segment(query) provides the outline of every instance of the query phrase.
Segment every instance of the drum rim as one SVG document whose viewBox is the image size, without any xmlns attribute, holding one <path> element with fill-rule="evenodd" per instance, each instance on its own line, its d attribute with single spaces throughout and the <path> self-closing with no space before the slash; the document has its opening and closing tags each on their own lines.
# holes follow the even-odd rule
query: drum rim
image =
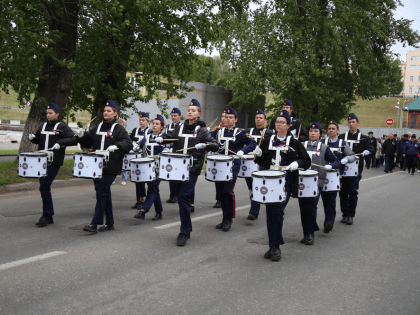
<svg viewBox="0 0 420 315">
<path fill-rule="evenodd" d="M 153 162 L 156 160 L 152 157 L 139 157 L 141 158 L 137 158 L 131 159 L 129 161 L 130 163 L 146 163 Z M 133 162 L 133 160 L 137 160 L 138 159 L 143 159 L 140 161 L 135 161 Z"/>
<path fill-rule="evenodd" d="M 47 156 L 49 155 L 45 152 L 22 152 L 17 155 L 19 156 L 36 156 L 38 157 L 43 156 Z"/>
<path fill-rule="evenodd" d="M 177 157 L 187 158 L 191 158 L 191 155 L 189 154 L 176 153 L 170 152 L 162 152 L 158 155 L 160 156 L 164 156 Z"/>
<path fill-rule="evenodd" d="M 225 162 L 226 161 L 232 161 L 234 160 L 233 156 L 227 155 L 210 155 L 212 156 L 207 156 L 207 159 L 217 161 L 217 160 Z"/>
<path fill-rule="evenodd" d="M 95 157 L 99 157 L 103 158 L 103 155 L 91 153 L 90 154 L 88 153 L 74 153 L 75 157 L 76 155 L 79 156 L 84 156 Z"/>
<path fill-rule="evenodd" d="M 314 170 L 308 170 L 310 169 L 303 171 L 299 170 L 299 176 L 306 177 L 310 177 L 319 175 L 319 172 Z M 301 172 L 313 172 L 315 173 L 311 173 L 305 174 L 307 173 L 302 174 Z"/>
<path fill-rule="evenodd" d="M 286 172 L 275 170 L 261 170 L 259 171 L 255 171 L 251 173 L 252 177 L 261 178 L 269 177 L 270 178 L 281 178 L 286 176 Z M 273 173 L 277 172 L 281 174 L 274 174 L 264 175 L 254 174 L 260 172 L 268 172 Z"/>
</svg>

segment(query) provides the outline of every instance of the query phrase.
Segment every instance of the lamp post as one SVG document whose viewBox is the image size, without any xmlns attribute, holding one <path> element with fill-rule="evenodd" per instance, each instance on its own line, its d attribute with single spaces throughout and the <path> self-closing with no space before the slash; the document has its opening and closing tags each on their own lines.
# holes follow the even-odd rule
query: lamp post
<svg viewBox="0 0 420 315">
<path fill-rule="evenodd" d="M 406 129 L 408 129 L 408 117 L 409 111 L 408 107 L 404 107 L 403 110 L 407 111 L 407 116 Z"/>
<path fill-rule="evenodd" d="M 397 124 L 396 124 L 398 127 L 398 119 L 400 111 L 400 107 L 398 106 L 396 106 L 394 107 L 398 109 L 397 114 L 397 122 L 396 120 Z M 399 102 L 398 103 L 399 105 Z"/>
</svg>

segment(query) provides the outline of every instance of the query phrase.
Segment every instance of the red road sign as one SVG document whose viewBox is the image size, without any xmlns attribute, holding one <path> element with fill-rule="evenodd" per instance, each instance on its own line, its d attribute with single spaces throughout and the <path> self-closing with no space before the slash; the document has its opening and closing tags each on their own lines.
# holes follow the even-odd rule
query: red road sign
<svg viewBox="0 0 420 315">
<path fill-rule="evenodd" d="M 386 124 L 390 126 L 393 125 L 394 122 L 393 119 L 387 119 L 386 122 Z"/>
</svg>

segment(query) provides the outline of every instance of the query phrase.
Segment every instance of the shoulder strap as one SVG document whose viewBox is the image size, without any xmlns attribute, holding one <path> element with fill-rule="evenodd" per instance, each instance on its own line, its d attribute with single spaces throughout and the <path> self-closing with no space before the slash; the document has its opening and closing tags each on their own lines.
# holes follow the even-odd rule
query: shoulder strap
<svg viewBox="0 0 420 315">
<path fill-rule="evenodd" d="M 286 146 L 289 146 L 291 138 L 293 137 L 291 136 L 287 136 L 286 141 Z"/>
<path fill-rule="evenodd" d="M 97 133 L 96 131 L 97 135 L 99 133 L 103 123 L 102 121 L 98 126 L 97 129 Z"/>
<path fill-rule="evenodd" d="M 319 151 L 321 149 L 322 143 L 321 141 L 320 141 L 317 146 L 317 150 Z"/>
<path fill-rule="evenodd" d="M 304 144 L 304 148 L 307 149 L 307 147 L 308 141 L 305 141 Z"/>
<path fill-rule="evenodd" d="M 344 140 L 347 141 L 348 137 L 348 132 L 346 132 L 345 135 Z"/>
<path fill-rule="evenodd" d="M 337 146 L 342 147 L 343 141 L 342 139 L 339 139 L 339 145 Z"/>
</svg>

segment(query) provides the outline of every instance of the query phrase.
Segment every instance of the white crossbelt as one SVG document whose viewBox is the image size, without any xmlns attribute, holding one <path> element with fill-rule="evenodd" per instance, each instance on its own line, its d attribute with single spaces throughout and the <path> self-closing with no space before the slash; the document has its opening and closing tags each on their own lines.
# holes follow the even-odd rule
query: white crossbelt
<svg viewBox="0 0 420 315">
<path fill-rule="evenodd" d="M 55 135 L 55 131 L 56 131 L 58 127 L 61 122 L 56 123 L 53 129 L 53 131 L 45 131 L 45 128 L 47 124 L 47 122 L 46 121 L 43 125 L 41 132 L 41 134 L 42 134 L 46 135 L 45 142 L 45 147 L 43 148 L 48 149 L 49 147 L 48 148 L 49 140 L 49 136 L 51 135 Z"/>
<path fill-rule="evenodd" d="M 358 133 L 357 140 L 348 140 L 348 136 L 349 132 L 346 132 L 345 135 L 344 141 L 346 141 L 349 145 L 350 149 L 353 150 L 353 144 L 356 143 L 360 143 L 361 137 L 361 133 Z"/>
<path fill-rule="evenodd" d="M 101 122 L 98 126 L 96 134 L 101 136 L 101 144 L 100 149 L 101 151 L 104 150 L 104 145 L 106 135 L 107 137 L 108 132 L 101 132 L 100 130 L 102 126 L 103 122 Z M 110 132 L 110 136 L 112 136 L 113 132 L 114 129 L 117 124 L 118 123 L 114 123 L 111 127 Z"/>
<path fill-rule="evenodd" d="M 239 128 L 234 128 L 233 133 L 233 137 L 227 137 L 223 136 L 226 128 L 224 127 L 218 131 L 218 136 L 217 136 L 219 144 L 222 145 L 224 145 L 225 149 L 225 155 L 229 155 L 229 145 L 230 141 L 236 142 L 236 133 Z M 225 141 L 223 144 L 222 141 Z"/>
<path fill-rule="evenodd" d="M 280 166 L 281 160 L 280 150 L 281 151 L 288 150 L 290 142 L 290 140 L 292 136 L 287 136 L 286 140 L 286 144 L 283 146 L 277 147 L 273 146 L 273 142 L 275 142 L 274 138 L 278 136 L 276 135 L 272 135 L 270 138 L 269 150 L 276 151 L 276 156 L 275 160 L 273 159 L 272 158 L 272 163 L 277 166 Z"/>
</svg>

